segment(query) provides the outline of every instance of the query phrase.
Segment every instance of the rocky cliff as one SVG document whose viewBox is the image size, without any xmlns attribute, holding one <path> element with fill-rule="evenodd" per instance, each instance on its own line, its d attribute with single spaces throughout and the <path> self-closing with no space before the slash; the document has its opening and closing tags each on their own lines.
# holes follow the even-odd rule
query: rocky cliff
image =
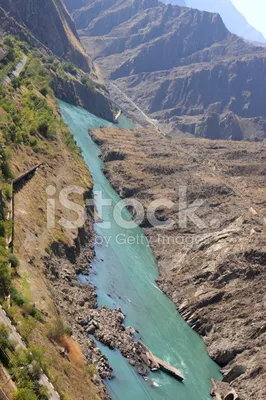
<svg viewBox="0 0 266 400">
<path fill-rule="evenodd" d="M 46 46 L 55 54 L 59 57 L 68 59 L 79 67 L 87 71 L 90 71 L 92 67 L 91 61 L 84 51 L 78 37 L 75 25 L 62 0 L 51 0 L 43 1 L 39 0 L 35 1 L 27 0 L 19 0 L 15 2 L 11 0 L 1 0 L 1 7 L 7 12 L 15 18 L 17 22 L 24 25 L 36 38 Z"/>
<path fill-rule="evenodd" d="M 67 72 L 68 62 L 58 58 L 48 45 L 46 38 L 40 38 L 38 32 L 36 36 L 28 30 L 24 23 L 19 22 L 8 13 L 4 9 L 0 7 L 0 21 L 1 27 L 6 34 L 11 34 L 23 41 L 28 43 L 35 48 L 39 48 L 44 57 L 43 62 L 51 76 L 50 84 L 54 91 L 56 97 L 70 103 L 81 106 L 96 115 L 112 122 L 114 121 L 114 116 L 116 112 L 110 101 L 109 94 L 98 75 L 92 62 L 89 59 L 89 64 L 87 64 L 88 59 L 86 58 L 85 71 L 88 71 L 88 65 L 91 74 L 74 68 L 74 75 Z M 90 86 L 85 82 L 90 81 Z M 69 47 L 72 42 L 68 42 Z M 69 59 L 67 54 L 65 59 Z M 77 61 L 76 57 L 73 62 Z"/>
<path fill-rule="evenodd" d="M 266 71 L 266 52 L 263 48 L 250 45 L 228 31 L 219 15 L 188 8 L 163 4 L 156 0 L 127 0 L 122 3 L 117 0 L 87 0 L 83 7 L 72 12 L 86 49 L 95 58 L 102 71 L 122 92 L 127 94 L 141 109 L 164 124 L 163 129 L 174 134 L 192 134 L 217 138 L 245 138 L 246 135 L 260 139 L 265 136 L 265 127 L 266 110 L 264 106 L 264 95 L 266 88 L 266 82 L 263 78 Z M 235 121 L 236 130 L 230 131 L 227 126 L 219 123 L 219 130 L 214 129 L 209 135 L 209 128 L 205 123 L 214 117 L 226 121 Z M 124 97 L 120 95 L 120 104 Z"/>
<path fill-rule="evenodd" d="M 51 85 L 56 96 L 58 98 L 71 104 L 80 106 L 92 113 L 98 116 L 111 122 L 114 122 L 115 111 L 111 103 L 107 92 L 102 89 L 104 88 L 99 89 L 95 88 L 91 89 L 86 85 L 82 84 L 78 79 L 66 79 L 62 77 L 55 74 L 52 74 L 53 77 Z"/>
</svg>

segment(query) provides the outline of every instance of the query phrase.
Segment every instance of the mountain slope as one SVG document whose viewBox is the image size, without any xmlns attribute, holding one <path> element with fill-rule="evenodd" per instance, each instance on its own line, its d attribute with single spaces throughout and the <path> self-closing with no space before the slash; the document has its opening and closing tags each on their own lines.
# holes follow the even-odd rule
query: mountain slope
<svg viewBox="0 0 266 400">
<path fill-rule="evenodd" d="M 109 95 L 98 74 L 95 69 L 93 62 L 85 55 L 85 64 L 83 70 L 78 70 L 69 61 L 69 53 L 64 55 L 65 61 L 57 57 L 49 48 L 52 48 L 48 38 L 50 34 L 48 30 L 37 32 L 34 31 L 35 35 L 29 31 L 27 27 L 17 16 L 17 20 L 8 12 L 0 7 L 0 22 L 2 30 L 6 34 L 11 34 L 28 43 L 32 46 L 40 49 L 43 54 L 49 57 L 50 62 L 49 66 L 50 78 L 50 85 L 54 90 L 56 97 L 72 104 L 79 105 L 98 116 L 113 122 L 115 111 L 110 101 Z M 62 34 L 59 38 L 59 45 L 65 43 L 66 48 L 71 48 L 72 42 Z M 77 63 L 79 59 L 74 56 L 73 63 Z M 58 34 L 61 34 L 59 23 L 58 28 Z M 57 19 L 61 16 L 57 14 Z M 90 74 L 86 73 L 90 70 Z"/>
<path fill-rule="evenodd" d="M 255 42 L 261 42 L 265 43 L 266 41 L 262 33 L 257 30 L 249 24 L 244 15 L 241 14 L 234 5 L 231 0 L 186 0 L 187 6 L 195 8 L 202 10 L 219 13 L 230 32 L 234 33 L 248 40 Z M 171 4 L 175 4 L 175 0 L 171 0 Z"/>
<path fill-rule="evenodd" d="M 266 49 L 250 45 L 228 31 L 219 15 L 178 6 L 166 5 L 156 0 L 87 0 L 85 6 L 72 12 L 84 45 L 88 52 L 95 58 L 102 71 L 122 92 L 127 94 L 143 111 L 164 123 L 163 129 L 174 134 L 185 134 L 222 139 L 230 138 L 240 140 L 245 137 L 262 138 L 266 135 L 266 110 L 264 106 L 264 94 L 266 90 L 266 81 L 262 78 L 266 73 Z M 120 92 L 117 101 L 124 102 Z"/>
<path fill-rule="evenodd" d="M 60 395 L 60 399 L 91 400 L 98 400 L 105 397 L 105 392 L 96 370 L 90 374 L 79 348 L 73 339 L 69 337 L 68 346 L 62 342 L 66 318 L 63 323 L 62 305 L 53 294 L 45 275 L 47 258 L 51 258 L 53 249 L 63 244 L 64 251 L 60 253 L 61 271 L 65 270 L 70 251 L 80 250 L 81 236 L 77 229 L 72 230 L 59 228 L 49 229 L 46 220 L 46 188 L 50 185 L 55 185 L 57 194 L 66 186 L 77 185 L 84 188 L 84 197 L 80 196 L 81 204 L 85 204 L 85 198 L 92 190 L 91 176 L 71 133 L 61 118 L 57 101 L 50 86 L 51 80 L 50 72 L 52 56 L 43 49 L 22 40 L 23 28 L 9 17 L 13 28 L 21 33 L 19 39 L 7 34 L 5 28 L 9 16 L 2 18 L 3 11 L 0 7 L 0 20 L 1 24 L 0 47 L 7 49 L 8 55 L 0 64 L 0 194 L 1 198 L 0 211 L 0 242 L 1 259 L 0 266 L 1 338 L 3 334 L 3 323 L 10 323 L 3 316 L 3 306 L 29 349 L 18 353 L 17 342 L 21 344 L 16 332 L 11 335 L 12 344 L 8 349 L 8 358 L 13 361 L 4 365 L 12 371 L 13 391 L 18 389 L 17 394 L 12 393 L 9 398 L 26 399 L 46 399 L 46 379 L 39 380 L 41 366 L 54 386 L 52 399 L 58 399 L 55 389 Z M 7 73 L 15 70 L 18 63 L 25 56 L 27 60 L 17 78 L 7 79 L 2 83 L 3 78 Z M 90 361 L 94 360 L 90 349 L 83 347 L 84 352 Z M 72 283 L 73 293 L 81 294 L 83 289 Z M 71 359 L 71 345 L 79 358 Z M 98 379 L 97 386 L 92 383 L 93 376 L 96 372 Z M 4 361 L 1 348 L 0 365 Z M 13 241 L 9 242 L 14 225 Z M 59 341 L 61 346 L 67 351 L 59 351 Z M 59 201 L 56 209 L 58 213 L 61 207 Z M 8 305 L 3 296 L 9 296 Z M 34 363 L 35 371 L 33 375 L 31 367 Z M 83 343 L 88 345 L 87 335 Z M 59 326 L 63 328 L 58 336 Z M 77 304 L 73 297 L 72 304 Z M 20 370 L 24 370 L 22 377 Z M 11 219 L 11 206 L 13 213 Z M 50 392 L 50 384 L 47 383 Z"/>
<path fill-rule="evenodd" d="M 1 7 L 16 19 L 19 23 L 24 24 L 35 37 L 46 46 L 55 54 L 59 57 L 68 59 L 81 68 L 87 71 L 90 71 L 92 67 L 90 59 L 85 53 L 79 40 L 75 25 L 65 6 L 61 0 L 46 0 L 48 1 L 37 0 L 33 2 L 29 0 L 19 0 L 14 3 L 10 0 L 1 0 Z"/>
</svg>

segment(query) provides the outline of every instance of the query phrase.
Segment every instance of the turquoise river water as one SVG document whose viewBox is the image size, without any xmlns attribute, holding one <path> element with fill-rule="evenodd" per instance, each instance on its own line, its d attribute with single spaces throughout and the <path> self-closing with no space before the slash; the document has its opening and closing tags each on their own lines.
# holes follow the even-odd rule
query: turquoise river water
<svg viewBox="0 0 266 400">
<path fill-rule="evenodd" d="M 126 400 L 144 400 L 148 399 L 159 400 L 210 400 L 210 378 L 221 379 L 218 367 L 209 357 L 202 339 L 191 329 L 178 313 L 174 305 L 160 290 L 156 284 L 158 274 L 156 262 L 149 246 L 144 241 L 136 239 L 144 234 L 141 228 L 128 229 L 122 228 L 115 223 L 113 217 L 113 208 L 116 203 L 121 200 L 118 195 L 111 187 L 108 181 L 102 172 L 103 164 L 99 157 L 100 151 L 99 147 L 93 142 L 88 133 L 88 129 L 103 126 L 113 126 L 110 122 L 101 119 L 80 108 L 58 101 L 65 122 L 74 134 L 75 139 L 82 150 L 83 156 L 91 172 L 94 182 L 95 206 L 99 206 L 100 199 L 96 192 L 101 191 L 103 198 L 112 200 L 112 206 L 104 207 L 102 216 L 103 221 L 111 222 L 111 228 L 103 229 L 96 224 L 97 241 L 95 245 L 96 256 L 93 265 L 90 281 L 97 289 L 99 307 L 103 305 L 112 308 L 120 307 L 126 316 L 125 325 L 134 327 L 139 333 L 142 341 L 156 355 L 179 369 L 184 377 L 185 382 L 181 383 L 162 372 L 151 373 L 146 381 L 128 363 L 122 356 L 119 351 L 112 351 L 98 343 L 97 344 L 108 358 L 114 372 L 115 379 L 106 382 L 108 391 L 113 399 Z M 123 117 L 119 123 L 120 128 L 131 128 L 131 123 Z M 124 209 L 124 219 L 130 219 L 129 213 Z M 108 245 L 101 243 L 104 237 L 110 240 Z"/>
</svg>

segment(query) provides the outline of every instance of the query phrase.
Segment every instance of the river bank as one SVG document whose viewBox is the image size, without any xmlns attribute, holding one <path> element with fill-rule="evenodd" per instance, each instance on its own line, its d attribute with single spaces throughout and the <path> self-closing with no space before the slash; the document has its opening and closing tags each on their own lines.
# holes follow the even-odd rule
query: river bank
<svg viewBox="0 0 266 400">
<path fill-rule="evenodd" d="M 160 222 L 171 220 L 175 223 L 168 229 L 152 227 L 146 217 L 141 223 L 158 262 L 160 275 L 157 281 L 162 291 L 170 297 L 188 324 L 202 336 L 206 344 L 210 355 L 223 369 L 224 381 L 231 384 L 236 390 L 241 399 L 264 399 L 266 391 L 264 382 L 265 366 L 262 355 L 266 346 L 263 321 L 265 317 L 265 299 L 264 295 L 265 269 L 265 241 L 263 216 L 265 211 L 263 199 L 266 193 L 266 184 L 263 173 L 265 148 L 256 143 L 237 143 L 190 139 L 170 140 L 152 131 L 139 130 L 135 132 L 104 129 L 99 129 L 91 132 L 93 138 L 100 146 L 105 167 L 104 172 L 114 188 L 123 198 L 130 197 L 140 201 L 145 210 L 154 201 L 162 198 L 170 200 L 174 204 L 160 205 L 156 214 Z M 191 208 L 206 227 L 200 227 L 188 218 L 186 228 L 179 224 L 180 213 L 179 200 L 183 200 L 179 187 L 185 188 L 187 194 L 184 204 L 191 205 L 194 201 L 203 200 L 202 204 L 196 203 Z"/>
<path fill-rule="evenodd" d="M 140 339 L 133 327 L 125 326 L 125 317 L 120 308 L 112 309 L 105 307 L 98 308 L 96 288 L 89 283 L 89 274 L 93 274 L 92 263 L 95 257 L 94 246 L 95 240 L 94 221 L 92 212 L 88 208 L 87 213 L 88 218 L 85 226 L 79 232 L 72 247 L 58 243 L 51 244 L 52 255 L 42 256 L 43 271 L 49 282 L 50 289 L 59 313 L 72 329 L 74 338 L 79 344 L 86 359 L 96 367 L 97 373 L 92 381 L 97 385 L 102 386 L 102 382 L 98 379 L 99 375 L 102 380 L 113 379 L 112 369 L 107 359 L 97 347 L 91 338 L 92 334 L 96 340 L 111 350 L 118 349 L 121 353 L 136 370 L 139 375 L 148 376 L 148 370 L 157 371 L 160 367 L 147 355 L 148 349 L 137 339 Z M 93 196 L 91 192 L 86 197 Z M 109 398 L 107 392 L 105 398 Z"/>
<path fill-rule="evenodd" d="M 97 341 L 97 345 L 108 358 L 116 379 L 106 382 L 109 393 L 114 397 L 120 399 L 133 399 L 137 397 L 144 400 L 149 398 L 158 399 L 166 396 L 175 400 L 177 392 L 182 400 L 191 399 L 210 398 L 211 378 L 220 378 L 217 365 L 208 357 L 204 344 L 196 333 L 191 330 L 178 314 L 173 304 L 159 289 L 155 284 L 158 277 L 156 262 L 150 249 L 142 243 L 135 245 L 122 245 L 115 239 L 122 234 L 128 237 L 132 235 L 136 238 L 144 232 L 139 228 L 132 231 L 122 228 L 112 220 L 113 208 L 121 200 L 117 194 L 111 187 L 102 171 L 103 164 L 99 157 L 100 151 L 88 135 L 88 129 L 100 125 L 111 126 L 104 120 L 99 121 L 84 110 L 59 102 L 63 118 L 73 133 L 76 140 L 82 151 L 84 159 L 89 167 L 94 181 L 94 197 L 97 209 L 101 206 L 99 193 L 105 198 L 111 199 L 112 207 L 104 207 L 103 214 L 100 219 L 111 226 L 106 230 L 99 224 L 95 225 L 96 237 L 100 239 L 110 237 L 108 246 L 104 246 L 102 241 L 97 240 L 95 246 L 95 256 L 88 278 L 81 275 L 80 280 L 89 282 L 96 287 L 98 306 L 104 309 L 120 309 L 126 315 L 125 326 L 133 327 L 138 338 L 155 354 L 161 359 L 181 370 L 184 380 L 183 384 L 161 372 L 157 372 L 155 376 L 148 374 L 146 383 L 123 358 L 121 352 L 111 351 Z M 102 343 L 113 347 L 113 339 L 111 334 L 106 343 L 103 339 Z M 130 218 L 129 212 L 125 210 L 125 219 Z M 130 336 L 134 332 L 129 328 Z M 97 338 L 102 340 L 101 333 Z M 104 311 L 105 316 L 110 313 Z M 94 335 L 98 333 L 96 328 Z"/>
</svg>

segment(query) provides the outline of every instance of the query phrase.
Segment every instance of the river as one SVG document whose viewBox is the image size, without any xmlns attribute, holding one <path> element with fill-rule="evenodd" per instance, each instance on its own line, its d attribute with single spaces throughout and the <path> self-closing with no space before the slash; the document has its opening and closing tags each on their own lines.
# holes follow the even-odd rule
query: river
<svg viewBox="0 0 266 400">
<path fill-rule="evenodd" d="M 82 151 L 83 157 L 89 168 L 94 182 L 94 192 L 95 202 L 98 207 L 101 200 L 99 195 L 101 191 L 103 198 L 112 200 L 112 205 L 104 208 L 102 217 L 103 221 L 111 223 L 111 228 L 105 229 L 95 224 L 95 228 L 98 240 L 95 246 L 96 257 L 93 262 L 93 268 L 89 278 L 91 283 L 96 286 L 99 306 L 104 305 L 111 308 L 120 307 L 126 316 L 126 325 L 134 327 L 139 333 L 142 341 L 152 352 L 165 361 L 178 368 L 184 376 L 184 383 L 179 382 L 162 372 L 151 373 L 146 381 L 138 375 L 136 371 L 121 355 L 119 351 L 112 351 L 98 343 L 97 344 L 108 358 L 114 372 L 115 379 L 105 382 L 112 399 L 126 400 L 166 399 L 177 400 L 210 400 L 210 378 L 219 380 L 221 376 L 218 367 L 209 357 L 202 339 L 193 331 L 181 317 L 173 304 L 160 290 L 156 284 L 158 273 L 156 261 L 149 246 L 142 240 L 138 240 L 144 234 L 141 228 L 128 229 L 122 228 L 115 223 L 113 217 L 113 208 L 116 203 L 121 200 L 116 192 L 112 188 L 102 171 L 103 163 L 99 157 L 101 152 L 98 146 L 93 142 L 88 133 L 88 128 L 96 128 L 100 126 L 113 126 L 110 122 L 101 119 L 80 108 L 59 101 L 62 117 L 73 133 L 76 140 Z M 118 125 L 122 128 L 131 127 L 131 123 L 123 117 Z M 131 218 L 128 212 L 124 210 L 125 219 Z M 104 244 L 103 238 L 110 240 L 108 245 Z M 80 276 L 81 281 L 86 279 Z"/>
</svg>

